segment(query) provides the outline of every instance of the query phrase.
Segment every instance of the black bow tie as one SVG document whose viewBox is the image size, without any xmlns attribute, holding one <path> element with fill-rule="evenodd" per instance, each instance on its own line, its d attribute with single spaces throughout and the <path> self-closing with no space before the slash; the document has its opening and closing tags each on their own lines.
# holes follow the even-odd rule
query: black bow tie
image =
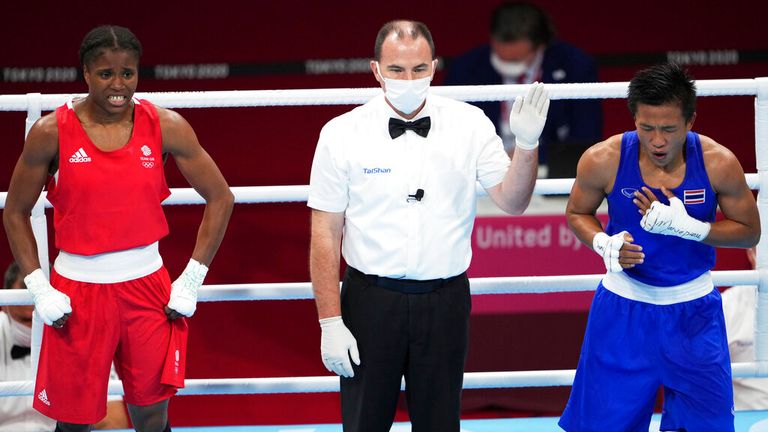
<svg viewBox="0 0 768 432">
<path fill-rule="evenodd" d="M 14 345 L 11 350 L 11 358 L 13 359 L 17 359 L 22 358 L 31 354 L 31 350 L 30 347 L 25 347 L 17 345 Z"/>
<path fill-rule="evenodd" d="M 431 121 L 429 116 L 411 122 L 393 118 L 389 118 L 389 133 L 392 139 L 394 139 L 404 134 L 406 130 L 410 129 L 422 137 L 427 137 L 431 126 Z"/>
</svg>

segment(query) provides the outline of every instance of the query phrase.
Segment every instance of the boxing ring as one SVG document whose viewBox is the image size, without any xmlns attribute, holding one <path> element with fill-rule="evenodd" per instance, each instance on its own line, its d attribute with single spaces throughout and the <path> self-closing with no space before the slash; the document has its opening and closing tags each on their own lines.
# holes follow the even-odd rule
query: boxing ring
<svg viewBox="0 0 768 432">
<path fill-rule="evenodd" d="M 165 108 L 211 108 L 361 104 L 382 92 L 379 88 L 359 89 L 271 90 L 150 93 L 136 93 L 136 97 L 147 99 Z M 768 239 L 764 234 L 759 243 L 756 270 L 713 271 L 714 284 L 718 286 L 758 285 L 758 308 L 755 339 L 756 361 L 732 364 L 734 378 L 768 377 L 768 249 L 764 248 Z M 336 392 L 340 389 L 337 376 L 305 376 L 282 378 L 189 379 L 177 395 L 228 395 Z M 755 96 L 755 129 L 757 173 L 745 175 L 752 190 L 768 189 L 768 78 L 728 80 L 700 80 L 696 82 L 698 96 Z M 472 295 L 594 291 L 603 274 L 590 275 L 471 278 Z M 206 285 L 199 291 L 199 302 L 313 299 L 310 282 Z M 506 371 L 465 373 L 464 389 L 569 386 L 573 380 L 575 370 L 541 370 L 537 371 Z M 0 95 L 0 111 L 27 111 L 26 132 L 42 114 L 63 104 L 72 95 L 35 93 L 23 95 Z M 236 204 L 307 202 L 308 186 L 269 186 L 265 187 L 232 187 Z M 514 85 L 433 87 L 432 93 L 467 101 L 485 101 L 506 100 L 525 94 L 528 86 Z M 585 84 L 546 84 L 551 99 L 626 98 L 628 82 Z M 521 419 L 517 420 L 470 420 L 462 423 L 463 430 L 476 432 L 501 430 L 530 432 L 556 430 L 556 419 Z M 42 263 L 48 260 L 46 209 L 50 204 L 42 194 L 32 212 L 32 223 Z M 340 431 L 339 425 L 305 425 L 293 427 L 216 427 L 215 430 L 250 431 Z M 539 179 L 533 193 L 539 195 L 568 194 L 574 179 Z M 737 431 L 768 431 L 768 413 L 737 414 Z M 171 196 L 164 201 L 163 205 L 199 205 L 205 202 L 193 189 L 171 189 Z M 32 396 L 33 382 L 0 382 L 0 396 Z M 0 290 L 0 306 L 33 304 L 26 290 Z M 768 227 L 768 196 L 759 194 L 757 199 L 762 227 Z M 109 387 L 109 394 L 123 394 L 120 381 L 111 381 Z M 397 424 L 392 431 L 410 431 L 407 425 Z M 0 208 L 4 208 L 7 192 L 0 194 Z M 174 428 L 174 430 L 214 430 L 210 428 Z M 39 338 L 33 336 L 33 349 L 39 346 Z M 41 326 L 37 322 L 33 334 L 39 334 Z M 479 195 L 485 192 L 478 186 Z"/>
</svg>

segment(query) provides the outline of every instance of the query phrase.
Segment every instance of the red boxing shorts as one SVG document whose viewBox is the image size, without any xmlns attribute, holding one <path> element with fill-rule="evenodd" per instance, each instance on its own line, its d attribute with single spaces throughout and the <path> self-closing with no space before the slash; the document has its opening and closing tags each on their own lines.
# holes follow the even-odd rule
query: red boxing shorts
<svg viewBox="0 0 768 432">
<path fill-rule="evenodd" d="M 184 386 L 185 357 L 188 328 L 184 317 L 170 322 L 163 311 L 170 295 L 171 281 L 165 268 L 161 266 L 156 272 L 141 278 L 124 282 L 104 284 L 73 281 L 63 277 L 52 271 L 51 282 L 54 287 L 70 297 L 73 312 L 62 329 L 45 325 L 35 388 L 34 408 L 47 416 L 63 422 L 82 424 L 95 424 L 106 415 L 106 402 L 110 369 L 113 359 L 125 391 L 124 400 L 131 405 L 146 406 L 168 399 Z"/>
</svg>

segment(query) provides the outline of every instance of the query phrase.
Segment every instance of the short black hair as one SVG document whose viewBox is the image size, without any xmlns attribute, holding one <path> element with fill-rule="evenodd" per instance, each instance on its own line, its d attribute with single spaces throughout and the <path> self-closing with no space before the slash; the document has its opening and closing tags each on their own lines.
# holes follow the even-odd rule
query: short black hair
<svg viewBox="0 0 768 432">
<path fill-rule="evenodd" d="M 521 40 L 530 40 L 534 47 L 550 44 L 556 33 L 555 26 L 546 12 L 533 4 L 521 2 L 507 2 L 500 5 L 492 11 L 490 26 L 490 34 L 493 39 L 500 42 L 511 42 Z"/>
<path fill-rule="evenodd" d="M 636 116 L 638 104 L 657 106 L 669 104 L 679 104 L 685 121 L 689 122 L 694 116 L 696 109 L 696 87 L 693 79 L 686 70 L 673 63 L 662 63 L 637 72 L 630 82 L 628 92 L 628 107 L 634 117 Z"/>
<path fill-rule="evenodd" d="M 20 273 L 20 268 L 17 262 L 13 261 L 9 266 L 5 272 L 3 288 L 8 289 L 12 288 L 12 286 L 17 279 L 19 279 Z"/>
<path fill-rule="evenodd" d="M 95 28 L 88 32 L 82 41 L 79 52 L 81 66 L 86 66 L 102 54 L 103 50 L 123 50 L 135 52 L 136 57 L 140 60 L 142 53 L 142 46 L 139 40 L 128 28 L 112 25 L 104 25 Z"/>
<path fill-rule="evenodd" d="M 381 57 L 381 52 L 382 46 L 386 38 L 392 33 L 396 33 L 398 39 L 405 39 L 407 36 L 414 40 L 420 37 L 424 38 L 428 44 L 431 52 L 432 59 L 436 59 L 435 46 L 431 33 L 426 25 L 422 22 L 407 20 L 394 20 L 384 24 L 379 31 L 376 38 L 374 50 L 374 60 L 380 61 Z"/>
</svg>

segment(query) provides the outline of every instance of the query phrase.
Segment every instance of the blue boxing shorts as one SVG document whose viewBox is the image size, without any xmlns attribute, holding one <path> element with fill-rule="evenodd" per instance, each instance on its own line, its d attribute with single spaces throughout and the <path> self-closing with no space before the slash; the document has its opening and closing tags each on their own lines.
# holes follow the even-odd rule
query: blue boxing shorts
<svg viewBox="0 0 768 432">
<path fill-rule="evenodd" d="M 664 385 L 664 405 L 660 431 L 734 432 L 733 397 L 730 360 L 720 294 L 716 289 L 698 299 L 666 305 L 658 305 L 624 298 L 606 289 L 601 282 L 597 289 L 592 304 L 575 379 L 568 404 L 559 422 L 560 427 L 569 432 L 596 432 L 600 431 L 647 432 L 653 411 L 657 391 L 660 385 Z"/>
</svg>

